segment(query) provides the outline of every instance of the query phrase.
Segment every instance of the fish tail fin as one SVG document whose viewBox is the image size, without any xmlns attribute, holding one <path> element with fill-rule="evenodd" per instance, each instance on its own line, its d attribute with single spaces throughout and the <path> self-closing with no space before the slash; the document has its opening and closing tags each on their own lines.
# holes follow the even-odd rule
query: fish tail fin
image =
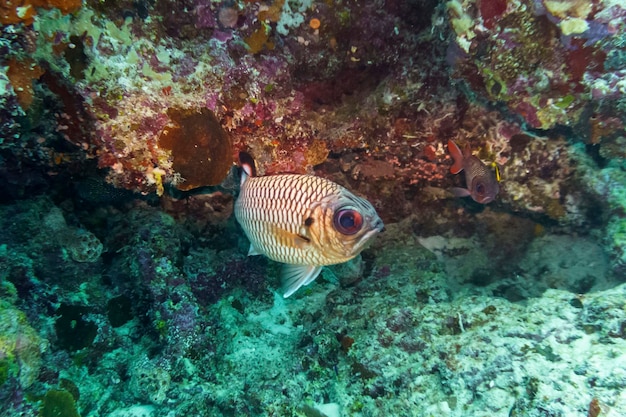
<svg viewBox="0 0 626 417">
<path fill-rule="evenodd" d="M 239 156 L 239 162 L 243 170 L 241 178 L 241 185 L 246 181 L 248 177 L 252 177 L 256 176 L 256 171 L 254 159 L 251 155 L 244 151 L 240 151 Z"/>
<path fill-rule="evenodd" d="M 454 141 L 450 140 L 448 142 L 448 149 L 454 161 L 454 163 L 450 169 L 451 174 L 457 174 L 463 170 L 463 154 L 459 147 L 458 147 Z"/>
</svg>

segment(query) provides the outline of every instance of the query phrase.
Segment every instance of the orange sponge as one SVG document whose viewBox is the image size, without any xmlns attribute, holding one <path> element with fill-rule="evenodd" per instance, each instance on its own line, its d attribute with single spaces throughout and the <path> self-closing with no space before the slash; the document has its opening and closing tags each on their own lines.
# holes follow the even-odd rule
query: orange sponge
<svg viewBox="0 0 626 417">
<path fill-rule="evenodd" d="M 216 116 L 209 109 L 191 110 L 168 109 L 168 115 L 172 121 L 169 126 L 165 128 L 159 138 L 159 144 L 162 148 L 170 150 L 173 158 L 173 169 L 183 177 L 185 181 L 176 185 L 179 190 L 187 190 L 203 186 L 219 184 L 226 176 L 232 165 L 232 148 L 229 136 L 222 128 Z"/>
<path fill-rule="evenodd" d="M 38 66 L 30 59 L 18 60 L 13 58 L 9 60 L 8 65 L 7 76 L 9 79 L 17 97 L 18 102 L 23 110 L 27 110 L 32 103 L 34 94 L 32 82 L 40 77 L 44 72 L 44 70 Z"/>
<path fill-rule="evenodd" d="M 32 24 L 38 7 L 49 9 L 54 8 L 58 8 L 64 15 L 78 10 L 82 5 L 82 0 L 0 0 L 0 25 L 9 25 L 23 23 L 27 25 Z"/>
</svg>

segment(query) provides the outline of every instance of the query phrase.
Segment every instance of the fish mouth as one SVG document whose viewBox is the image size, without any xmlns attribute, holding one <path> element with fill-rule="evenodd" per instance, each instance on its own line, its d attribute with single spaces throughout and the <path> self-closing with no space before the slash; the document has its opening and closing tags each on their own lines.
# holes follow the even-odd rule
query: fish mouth
<svg viewBox="0 0 626 417">
<path fill-rule="evenodd" d="M 362 239 L 367 239 L 371 238 L 374 234 L 381 232 L 385 229 L 382 221 L 380 218 L 376 218 L 378 219 L 372 224 L 371 230 L 370 230 L 366 233 L 364 235 Z"/>
<path fill-rule="evenodd" d="M 356 246 L 354 252 L 359 253 L 371 239 L 375 235 L 383 231 L 384 231 L 384 224 L 380 219 L 373 225 L 372 229 L 363 234 Z"/>
<path fill-rule="evenodd" d="M 476 201 L 481 204 L 487 204 L 495 200 L 495 196 L 486 196 L 484 197 L 476 200 Z"/>
</svg>

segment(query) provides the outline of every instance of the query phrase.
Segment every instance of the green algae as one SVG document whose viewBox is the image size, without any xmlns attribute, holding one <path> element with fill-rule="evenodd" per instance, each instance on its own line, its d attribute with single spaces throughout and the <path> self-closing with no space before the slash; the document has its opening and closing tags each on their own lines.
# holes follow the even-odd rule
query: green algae
<svg viewBox="0 0 626 417">
<path fill-rule="evenodd" d="M 75 401 L 73 396 L 70 392 L 63 390 L 51 389 L 45 394 L 40 412 L 38 417 L 81 417 L 77 410 Z"/>
<path fill-rule="evenodd" d="M 10 363 L 6 360 L 1 360 L 0 363 L 0 388 L 8 379 L 11 371 L 10 368 Z"/>
<path fill-rule="evenodd" d="M 0 357 L 4 358 L 0 364 L 0 382 L 6 382 L 11 376 L 18 376 L 19 382 L 22 387 L 28 387 L 34 382 L 38 374 L 41 363 L 41 354 L 45 342 L 29 324 L 25 314 L 20 310 L 16 309 L 4 301 L 0 300 Z"/>
</svg>

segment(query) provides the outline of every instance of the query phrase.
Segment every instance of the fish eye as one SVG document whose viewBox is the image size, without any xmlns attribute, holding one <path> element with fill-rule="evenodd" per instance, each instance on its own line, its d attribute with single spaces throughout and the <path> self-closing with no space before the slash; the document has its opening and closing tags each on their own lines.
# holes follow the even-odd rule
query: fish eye
<svg viewBox="0 0 626 417">
<path fill-rule="evenodd" d="M 485 188 L 484 184 L 480 183 L 476 185 L 476 192 L 481 195 L 485 193 Z"/>
<path fill-rule="evenodd" d="M 355 234 L 362 228 L 363 224 L 363 219 L 361 215 L 358 211 L 351 209 L 340 209 L 335 212 L 333 221 L 335 229 L 341 233 L 345 235 L 351 235 Z"/>
</svg>

